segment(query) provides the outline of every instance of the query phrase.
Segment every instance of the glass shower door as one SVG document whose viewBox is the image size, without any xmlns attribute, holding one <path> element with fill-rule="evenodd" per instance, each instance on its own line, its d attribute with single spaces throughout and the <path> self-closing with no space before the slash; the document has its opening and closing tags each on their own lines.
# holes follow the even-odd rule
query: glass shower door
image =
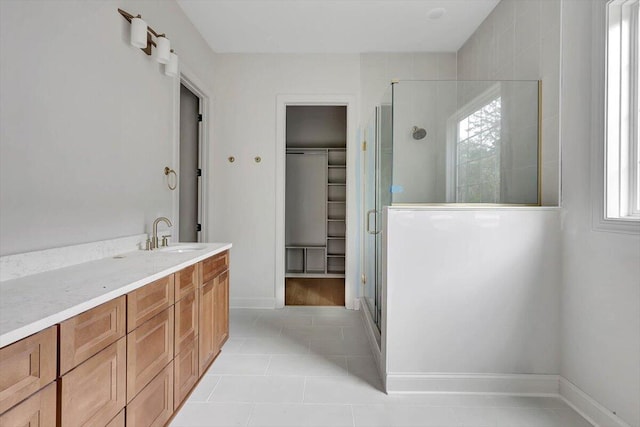
<svg viewBox="0 0 640 427">
<path fill-rule="evenodd" d="M 366 145 L 363 152 L 364 159 L 363 166 L 363 199 L 364 215 L 363 222 L 364 226 L 363 235 L 363 256 L 362 271 L 363 297 L 366 307 L 369 311 L 374 322 L 379 327 L 379 319 L 377 307 L 378 303 L 376 282 L 377 278 L 377 262 L 376 251 L 377 247 L 376 220 L 376 157 L 378 109 L 377 107 L 365 130 L 364 135 Z"/>
<path fill-rule="evenodd" d="M 364 157 L 363 181 L 364 185 L 364 220 L 363 259 L 364 299 L 375 323 L 379 330 L 382 313 L 382 285 L 383 281 L 382 272 L 383 261 L 382 244 L 382 211 L 385 206 L 391 205 L 392 153 L 392 104 L 388 102 L 376 107 L 375 113 L 365 131 L 365 138 L 367 145 Z"/>
</svg>

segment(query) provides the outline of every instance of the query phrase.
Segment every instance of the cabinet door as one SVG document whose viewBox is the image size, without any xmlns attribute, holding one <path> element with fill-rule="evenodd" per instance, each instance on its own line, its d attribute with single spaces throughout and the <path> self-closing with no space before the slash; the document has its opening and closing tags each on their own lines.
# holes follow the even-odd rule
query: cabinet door
<svg viewBox="0 0 640 427">
<path fill-rule="evenodd" d="M 174 354 L 179 354 L 182 350 L 183 346 L 193 341 L 198 336 L 198 306 L 199 294 L 196 289 L 185 296 L 175 304 L 175 349 Z"/>
<path fill-rule="evenodd" d="M 132 292 L 127 295 L 127 332 L 131 332 L 140 325 L 153 317 L 170 306 L 174 304 L 174 275 L 170 275 L 142 287 Z"/>
<path fill-rule="evenodd" d="M 175 274 L 175 301 L 178 301 L 191 292 L 196 290 L 199 285 L 199 263 L 197 263 L 181 270 Z"/>
<path fill-rule="evenodd" d="M 62 375 L 124 336 L 126 332 L 126 298 L 122 296 L 83 313 L 65 321 L 60 324 L 60 369 Z"/>
<path fill-rule="evenodd" d="M 201 272 L 202 278 L 201 283 L 203 284 L 213 279 L 223 272 L 228 269 L 229 261 L 229 251 L 225 251 L 221 253 L 206 259 L 201 262 Z"/>
<path fill-rule="evenodd" d="M 124 337 L 100 352 L 66 374 L 61 379 L 61 425 L 65 427 L 106 425 L 124 408 L 126 397 L 126 341 Z"/>
<path fill-rule="evenodd" d="M 127 335 L 127 402 L 129 402 L 173 359 L 174 337 L 174 310 L 172 306 L 140 326 L 135 330 Z"/>
<path fill-rule="evenodd" d="M 14 427 L 18 426 L 39 427 L 56 427 L 56 384 L 53 383 L 48 386 L 2 415 L 0 417 L 0 427 Z"/>
<path fill-rule="evenodd" d="M 0 413 L 3 413 L 56 379 L 57 359 L 57 326 L 53 326 L 45 330 L 0 349 Z"/>
<path fill-rule="evenodd" d="M 225 271 L 216 279 L 215 302 L 215 307 L 214 316 L 215 314 L 216 342 L 219 350 L 228 338 L 229 326 L 229 272 Z"/>
<path fill-rule="evenodd" d="M 199 317 L 199 375 L 202 376 L 206 369 L 216 356 L 218 349 L 216 337 L 215 316 L 215 286 L 217 278 L 203 284 L 200 289 L 199 306 L 200 304 Z"/>
<path fill-rule="evenodd" d="M 184 345 L 182 352 L 175 357 L 174 362 L 174 410 L 177 410 L 180 405 L 197 382 L 199 378 L 198 349 L 198 342 L 197 337 L 192 341 Z"/>
<path fill-rule="evenodd" d="M 125 409 L 124 409 L 119 412 L 117 416 L 108 423 L 105 427 L 125 427 Z"/>
<path fill-rule="evenodd" d="M 171 416 L 173 412 L 173 363 L 170 363 L 145 387 L 127 407 L 126 412 L 126 427 L 157 427 L 164 426 Z"/>
</svg>

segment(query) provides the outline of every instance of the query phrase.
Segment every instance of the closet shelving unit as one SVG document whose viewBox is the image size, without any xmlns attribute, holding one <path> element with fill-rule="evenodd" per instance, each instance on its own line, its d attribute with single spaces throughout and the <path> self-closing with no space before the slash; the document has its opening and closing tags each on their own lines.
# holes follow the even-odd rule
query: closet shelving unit
<svg viewBox="0 0 640 427">
<path fill-rule="evenodd" d="M 325 212 L 326 216 L 325 233 L 326 237 L 324 245 L 301 245 L 288 241 L 285 247 L 286 255 L 286 277 L 304 277 L 345 278 L 346 201 L 346 148 L 303 148 L 287 147 L 287 154 L 323 155 L 326 160 L 326 172 L 324 176 L 324 182 L 318 184 L 319 192 L 324 194 L 326 199 Z"/>
<path fill-rule="evenodd" d="M 327 260 L 326 265 L 328 274 L 337 275 L 344 278 L 345 268 L 345 261 L 346 215 L 346 149 L 327 149 L 327 150 L 327 158 L 328 160 L 327 169 Z"/>
</svg>

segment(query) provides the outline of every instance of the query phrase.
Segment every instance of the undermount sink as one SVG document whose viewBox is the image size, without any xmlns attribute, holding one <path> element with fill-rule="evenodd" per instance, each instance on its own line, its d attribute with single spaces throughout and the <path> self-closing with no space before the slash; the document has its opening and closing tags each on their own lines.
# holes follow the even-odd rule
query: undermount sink
<svg viewBox="0 0 640 427">
<path fill-rule="evenodd" d="M 164 252 L 175 253 L 180 253 L 191 252 L 206 249 L 206 246 L 201 244 L 175 244 L 173 245 L 159 248 L 158 251 Z"/>
</svg>

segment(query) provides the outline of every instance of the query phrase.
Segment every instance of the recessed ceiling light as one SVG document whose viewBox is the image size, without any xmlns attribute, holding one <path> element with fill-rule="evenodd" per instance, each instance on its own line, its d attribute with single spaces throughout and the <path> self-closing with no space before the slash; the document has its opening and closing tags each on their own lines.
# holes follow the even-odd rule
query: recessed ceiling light
<svg viewBox="0 0 640 427">
<path fill-rule="evenodd" d="M 428 12 L 428 18 L 434 20 L 440 19 L 445 13 L 447 11 L 443 8 L 434 8 Z"/>
</svg>

